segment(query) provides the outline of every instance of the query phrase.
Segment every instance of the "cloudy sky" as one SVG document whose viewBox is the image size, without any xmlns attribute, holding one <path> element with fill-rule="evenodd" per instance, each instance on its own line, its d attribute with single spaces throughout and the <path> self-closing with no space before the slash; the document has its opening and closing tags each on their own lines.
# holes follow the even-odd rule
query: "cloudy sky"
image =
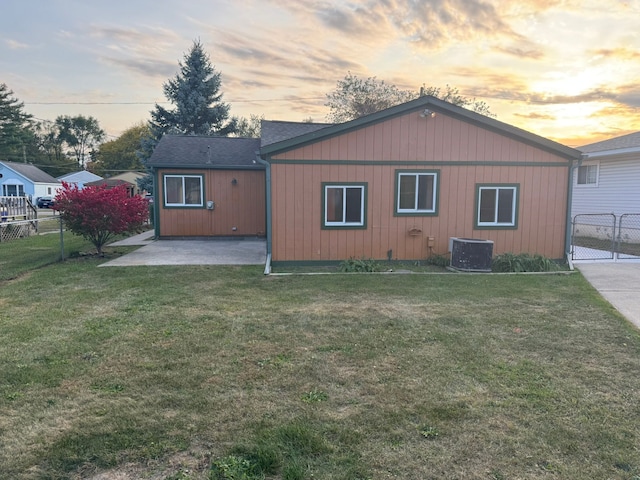
<svg viewBox="0 0 640 480">
<path fill-rule="evenodd" d="M 155 102 L 164 102 L 162 84 L 177 73 L 178 65 L 196 38 L 201 41 L 216 69 L 222 73 L 222 90 L 234 116 L 264 115 L 269 119 L 300 121 L 308 117 L 324 122 L 327 111 L 325 95 L 349 72 L 364 78 L 373 76 L 404 89 L 418 89 L 422 85 L 442 87 L 448 84 L 489 104 L 497 119 L 575 147 L 640 129 L 640 0 L 354 0 L 350 1 L 318 0 L 3 0 L 0 22 L 0 78 L 25 105 L 25 110 L 40 119 L 54 119 L 59 115 L 93 115 L 113 138 L 130 126 L 147 120 Z"/>
</svg>

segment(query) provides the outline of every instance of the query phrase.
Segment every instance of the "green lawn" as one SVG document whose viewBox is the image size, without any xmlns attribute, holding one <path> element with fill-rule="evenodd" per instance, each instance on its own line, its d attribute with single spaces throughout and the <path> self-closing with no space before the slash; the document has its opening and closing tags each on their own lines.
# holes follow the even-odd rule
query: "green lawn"
<svg viewBox="0 0 640 480">
<path fill-rule="evenodd" d="M 0 477 L 14 479 L 108 478 L 127 479 L 387 479 L 640 479 L 640 336 L 578 275 L 339 275 L 263 277 L 261 267 L 154 267 L 96 268 L 101 259 L 81 257 L 31 270 L 0 286 Z M 0 258 L 7 258 L 5 245 L 0 245 Z"/>
</svg>

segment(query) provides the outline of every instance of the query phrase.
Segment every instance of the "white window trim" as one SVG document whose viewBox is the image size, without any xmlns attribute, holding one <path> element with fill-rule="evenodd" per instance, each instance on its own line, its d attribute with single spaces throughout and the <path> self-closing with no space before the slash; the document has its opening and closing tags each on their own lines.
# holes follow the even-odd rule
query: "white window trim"
<svg viewBox="0 0 640 480">
<path fill-rule="evenodd" d="M 324 226 L 329 227 L 361 227 L 365 225 L 365 184 L 351 185 L 346 185 L 334 184 L 332 185 L 325 185 L 324 200 Z M 328 216 L 328 203 L 327 201 L 329 189 L 339 189 L 343 189 L 343 212 L 342 218 L 345 220 L 341 222 L 331 222 L 327 220 Z M 361 197 L 360 222 L 346 222 L 346 211 L 347 206 L 346 197 L 346 189 L 353 189 L 355 188 L 359 188 Z"/>
<path fill-rule="evenodd" d="M 397 186 L 396 213 L 436 213 L 437 198 L 438 178 L 437 173 L 433 172 L 399 172 L 397 176 Z M 430 209 L 421 209 L 417 208 L 417 205 L 419 193 L 418 189 L 419 185 L 419 176 L 433 176 L 432 206 L 434 207 Z M 415 177 L 415 189 L 414 208 L 408 209 L 404 209 L 400 208 L 401 188 L 401 176 L 411 176 Z"/>
<path fill-rule="evenodd" d="M 516 212 L 517 205 L 518 187 L 514 186 L 481 186 L 478 188 L 477 211 L 476 213 L 477 217 L 477 227 L 516 227 L 517 211 Z M 482 191 L 484 190 L 496 190 L 496 202 L 494 214 L 494 218 L 498 219 L 498 206 L 499 208 L 498 193 L 499 190 L 513 190 L 512 207 L 512 216 L 510 222 L 500 222 L 496 221 L 490 222 L 480 222 L 481 203 Z"/>
<path fill-rule="evenodd" d="M 204 206 L 204 198 L 203 185 L 204 181 L 202 175 L 187 175 L 171 174 L 167 174 L 163 176 L 163 183 L 164 205 L 167 207 L 177 207 L 196 208 Z M 182 178 L 182 187 L 183 203 L 169 203 L 167 199 L 167 186 L 166 182 L 167 178 Z M 184 202 L 186 193 L 185 182 L 185 178 L 197 178 L 200 183 L 200 203 L 196 204 L 186 203 Z"/>
<path fill-rule="evenodd" d="M 586 183 L 582 184 L 578 183 L 579 177 L 579 167 L 577 168 L 575 170 L 575 186 L 578 188 L 594 188 L 598 187 L 599 182 L 600 168 L 600 162 L 584 162 L 580 167 L 585 167 L 596 166 L 596 181 L 593 183 Z"/>
</svg>

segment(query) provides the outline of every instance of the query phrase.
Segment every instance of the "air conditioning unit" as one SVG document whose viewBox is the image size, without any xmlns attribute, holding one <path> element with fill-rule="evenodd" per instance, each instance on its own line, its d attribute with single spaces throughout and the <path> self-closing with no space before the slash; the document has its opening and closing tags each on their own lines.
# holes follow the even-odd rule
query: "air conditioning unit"
<svg viewBox="0 0 640 480">
<path fill-rule="evenodd" d="M 449 246 L 451 253 L 451 267 L 460 271 L 475 272 L 490 272 L 493 252 L 493 241 L 488 240 L 450 237 Z"/>
</svg>

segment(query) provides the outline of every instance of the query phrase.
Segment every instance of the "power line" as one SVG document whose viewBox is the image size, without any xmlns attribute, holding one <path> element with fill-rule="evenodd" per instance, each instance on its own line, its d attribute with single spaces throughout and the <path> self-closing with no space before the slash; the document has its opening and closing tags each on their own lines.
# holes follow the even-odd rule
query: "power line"
<svg viewBox="0 0 640 480">
<path fill-rule="evenodd" d="M 33 101 L 35 102 L 24 101 L 24 105 L 144 105 L 167 104 L 171 104 L 171 102 L 128 102 L 130 101 L 122 102 L 98 102 L 94 101 L 80 102 L 64 102 L 60 101 L 54 102 L 43 102 Z M 285 102 L 295 100 L 318 100 L 326 98 L 324 97 L 300 97 L 293 99 L 285 99 L 279 98 L 263 99 L 241 100 L 228 100 L 228 103 L 250 103 L 273 102 Z"/>
</svg>

